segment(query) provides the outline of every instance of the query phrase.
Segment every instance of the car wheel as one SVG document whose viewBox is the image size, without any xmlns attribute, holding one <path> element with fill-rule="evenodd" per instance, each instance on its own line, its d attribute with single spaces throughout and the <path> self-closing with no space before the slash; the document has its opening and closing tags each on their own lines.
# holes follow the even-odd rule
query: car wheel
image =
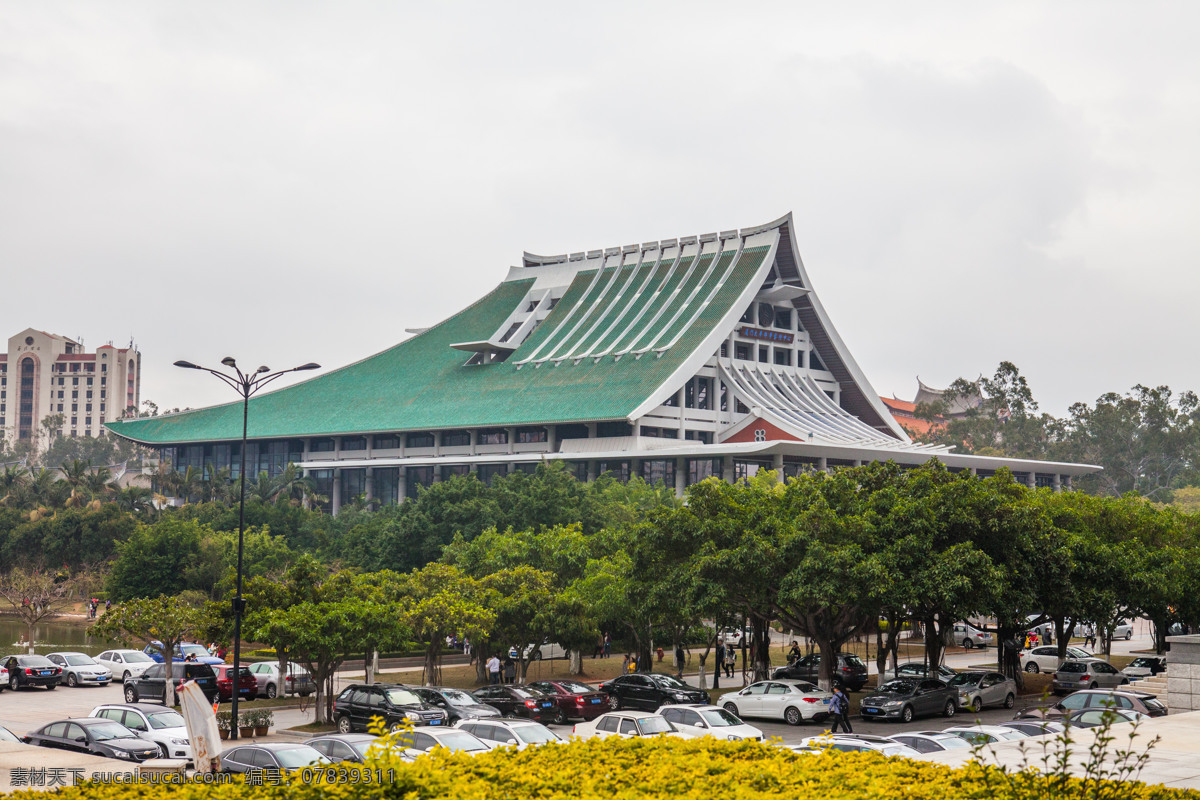
<svg viewBox="0 0 1200 800">
<path fill-rule="evenodd" d="M 160 754 L 162 758 L 167 759 L 171 758 L 170 752 L 166 745 L 160 743 L 159 746 Z"/>
<path fill-rule="evenodd" d="M 1122 679 L 1121 684 L 1122 685 L 1127 685 L 1130 683 L 1128 679 Z"/>
<path fill-rule="evenodd" d="M 1132 638 L 1132 632 L 1131 630 L 1126 633 L 1126 634 L 1124 638 L 1128 641 Z"/>
<path fill-rule="evenodd" d="M 539 661 L 543 659 L 543 655 L 540 649 L 539 649 L 532 654 L 532 660 Z"/>
<path fill-rule="evenodd" d="M 1007 709 L 1012 709 L 1015 705 L 1015 696 L 1013 693 L 1009 693 L 1005 698 L 1004 707 Z"/>
<path fill-rule="evenodd" d="M 1098 683 L 1094 682 L 1089 686 L 1089 689 L 1093 689 L 1093 690 L 1098 688 Z"/>
<path fill-rule="evenodd" d="M 302 697 L 307 697 L 311 695 L 313 693 L 309 692 L 301 692 L 300 695 Z"/>
<path fill-rule="evenodd" d="M 902 709 L 901 716 L 901 722 L 908 723 L 912 721 L 914 717 L 914 713 L 911 706 L 906 706 Z"/>
<path fill-rule="evenodd" d="M 74 688 L 78 686 L 78 680 L 74 672 L 68 674 L 67 682 L 70 687 Z"/>
<path fill-rule="evenodd" d="M 122 684 L 123 683 L 127 681 L 128 681 L 131 676 L 129 670 L 125 671 L 121 679 Z"/>
<path fill-rule="evenodd" d="M 740 716 L 736 705 L 732 702 L 726 702 L 723 706 L 724 710 L 731 714 L 735 716 Z"/>
<path fill-rule="evenodd" d="M 502 716 L 506 719 L 517 719 L 518 717 L 516 713 L 509 711 L 511 712 L 507 712 Z"/>
<path fill-rule="evenodd" d="M 350 718 L 346 714 L 337 719 L 337 728 L 339 733 L 346 734 L 353 732 Z"/>
<path fill-rule="evenodd" d="M 794 707 L 788 707 L 785 711 L 784 718 L 789 725 L 796 726 L 800 725 L 803 720 L 802 716 L 798 709 Z"/>
<path fill-rule="evenodd" d="M 982 698 L 977 696 L 978 697 L 973 698 L 969 707 L 971 712 L 977 714 L 981 712 L 983 708 Z"/>
<path fill-rule="evenodd" d="M 1037 663 L 1033 662 L 1026 663 L 1024 670 L 1028 673 L 1035 674 L 1040 672 L 1040 669 Z"/>
<path fill-rule="evenodd" d="M 9 688 L 15 692 L 19 687 L 18 680 L 16 675 L 11 675 L 9 682 Z"/>
<path fill-rule="evenodd" d="M 138 702 L 138 693 L 135 687 L 131 686 L 126 686 L 124 689 L 124 695 L 126 703 L 130 703 L 130 704 Z"/>
<path fill-rule="evenodd" d="M 954 700 L 948 700 L 943 710 L 943 716 L 948 718 L 954 716 L 957 710 L 957 706 Z"/>
<path fill-rule="evenodd" d="M 964 638 L 962 645 L 964 649 L 973 649 L 975 643 L 969 638 Z"/>
<path fill-rule="evenodd" d="M 268 684 L 266 691 L 266 698 L 273 699 L 277 697 L 277 688 L 275 684 Z"/>
<path fill-rule="evenodd" d="M 57 681 L 56 683 L 52 683 L 47 685 L 46 688 L 48 690 L 53 690 L 58 686 Z"/>
<path fill-rule="evenodd" d="M 567 717 L 565 713 L 560 708 L 557 712 L 553 720 L 553 723 L 559 725 L 563 725 L 567 723 Z"/>
</svg>

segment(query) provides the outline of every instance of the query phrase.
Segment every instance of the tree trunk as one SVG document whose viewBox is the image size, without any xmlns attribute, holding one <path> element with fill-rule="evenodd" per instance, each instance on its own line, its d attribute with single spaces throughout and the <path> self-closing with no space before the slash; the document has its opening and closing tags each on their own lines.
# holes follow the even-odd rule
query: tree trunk
<svg viewBox="0 0 1200 800">
<path fill-rule="evenodd" d="M 369 685 L 373 684 L 375 676 L 374 669 L 377 656 L 377 651 L 370 647 L 364 657 L 365 684 Z"/>
<path fill-rule="evenodd" d="M 930 667 L 935 667 L 941 663 L 942 655 L 944 648 L 944 632 L 939 626 L 936 616 L 927 616 L 925 620 L 926 635 L 925 640 L 925 647 L 927 663 Z"/>
<path fill-rule="evenodd" d="M 821 656 L 818 678 L 818 685 L 821 690 L 830 691 L 832 687 L 832 675 L 837 663 L 837 648 L 834 642 L 824 637 L 819 637 L 816 642 Z"/>
<path fill-rule="evenodd" d="M 441 642 L 439 636 L 434 636 L 425 653 L 422 681 L 424 686 L 432 686 L 439 685 L 441 681 L 440 666 L 440 646 Z"/>
<path fill-rule="evenodd" d="M 1069 636 L 1067 635 L 1068 625 L 1073 629 L 1077 623 L 1075 618 L 1060 617 L 1054 619 L 1055 634 L 1056 638 L 1057 655 L 1060 661 L 1065 660 L 1067 656 L 1066 650 L 1069 645 Z"/>
<path fill-rule="evenodd" d="M 751 621 L 753 630 L 753 672 L 752 683 L 768 679 L 770 662 L 769 641 L 770 622 L 768 618 L 755 616 Z"/>
<path fill-rule="evenodd" d="M 706 672 L 705 665 L 707 653 L 699 655 L 698 680 L 698 687 L 701 689 L 706 689 L 705 683 L 706 679 Z"/>
<path fill-rule="evenodd" d="M 314 724 L 320 724 L 331 721 L 326 712 L 325 695 L 326 697 L 326 676 L 322 673 L 315 673 L 313 676 L 315 687 L 314 712 Z"/>
<path fill-rule="evenodd" d="M 31 620 L 27 620 L 27 635 L 28 643 L 27 654 L 35 654 L 34 627 L 34 622 Z"/>
<path fill-rule="evenodd" d="M 490 643 L 487 639 L 482 639 L 472 645 L 472 656 L 475 660 L 476 676 L 476 682 L 481 685 L 488 685 L 490 678 L 487 672 L 486 665 L 490 650 Z"/>
<path fill-rule="evenodd" d="M 164 701 L 169 709 L 176 704 L 175 683 L 175 679 L 173 673 L 173 644 L 169 646 L 164 645 L 163 651 L 165 668 L 165 678 Z M 186 675 L 186 666 L 184 671 Z"/>
<path fill-rule="evenodd" d="M 569 650 L 569 665 L 568 670 L 570 675 L 579 676 L 584 674 L 583 666 L 582 651 L 575 649 Z"/>
</svg>

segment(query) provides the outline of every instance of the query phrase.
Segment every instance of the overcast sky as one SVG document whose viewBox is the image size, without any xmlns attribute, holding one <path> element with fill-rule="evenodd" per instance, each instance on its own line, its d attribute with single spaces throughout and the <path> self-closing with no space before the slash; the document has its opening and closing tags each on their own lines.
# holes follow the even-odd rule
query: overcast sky
<svg viewBox="0 0 1200 800">
<path fill-rule="evenodd" d="M 1045 410 L 1062 415 L 1069 404 L 1142 383 L 1200 390 L 1197 251 L 1200 174 L 1200 5 L 1192 3 L 644 3 L 144 2 L 0 2 L 0 258 L 6 338 L 28 326 L 84 338 L 87 348 L 134 339 L 146 358 L 141 394 L 164 408 L 224 402 L 230 391 L 209 377 L 170 367 L 177 358 L 215 365 L 229 353 L 248 366 L 344 365 L 405 339 L 404 328 L 429 326 L 489 291 L 525 251 L 553 254 L 757 225 L 793 211 L 802 258 L 834 323 L 879 393 L 912 399 L 917 375 L 932 385 L 992 371 L 1005 358 L 1022 368 Z"/>
</svg>

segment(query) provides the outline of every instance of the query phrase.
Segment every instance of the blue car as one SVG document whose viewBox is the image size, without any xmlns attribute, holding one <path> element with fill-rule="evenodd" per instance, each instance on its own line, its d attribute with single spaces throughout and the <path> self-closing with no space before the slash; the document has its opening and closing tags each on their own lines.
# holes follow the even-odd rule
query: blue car
<svg viewBox="0 0 1200 800">
<path fill-rule="evenodd" d="M 223 659 L 209 655 L 207 648 L 202 645 L 194 643 L 183 643 L 175 647 L 173 654 L 173 661 L 184 661 L 190 656 L 194 655 L 196 662 L 210 664 L 220 664 L 224 663 Z M 156 662 L 160 663 L 164 662 L 161 642 L 156 641 L 142 651 Z"/>
</svg>

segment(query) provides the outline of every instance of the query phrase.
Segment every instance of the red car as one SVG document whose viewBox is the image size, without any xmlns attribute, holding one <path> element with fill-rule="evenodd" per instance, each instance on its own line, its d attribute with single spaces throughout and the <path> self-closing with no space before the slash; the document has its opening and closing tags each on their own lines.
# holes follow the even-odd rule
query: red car
<svg viewBox="0 0 1200 800">
<path fill-rule="evenodd" d="M 553 697 L 557 701 L 558 714 L 553 721 L 558 724 L 564 724 L 568 718 L 580 718 L 586 721 L 590 721 L 613 708 L 610 696 L 576 680 L 550 680 L 531 683 L 531 687 Z"/>
<path fill-rule="evenodd" d="M 218 696 L 220 701 L 232 701 L 232 674 L 233 666 L 229 664 L 215 664 L 211 666 L 216 673 L 217 679 Z M 257 696 L 258 682 L 247 666 L 241 666 L 239 670 L 240 675 L 239 686 L 239 699 L 254 700 Z"/>
</svg>

